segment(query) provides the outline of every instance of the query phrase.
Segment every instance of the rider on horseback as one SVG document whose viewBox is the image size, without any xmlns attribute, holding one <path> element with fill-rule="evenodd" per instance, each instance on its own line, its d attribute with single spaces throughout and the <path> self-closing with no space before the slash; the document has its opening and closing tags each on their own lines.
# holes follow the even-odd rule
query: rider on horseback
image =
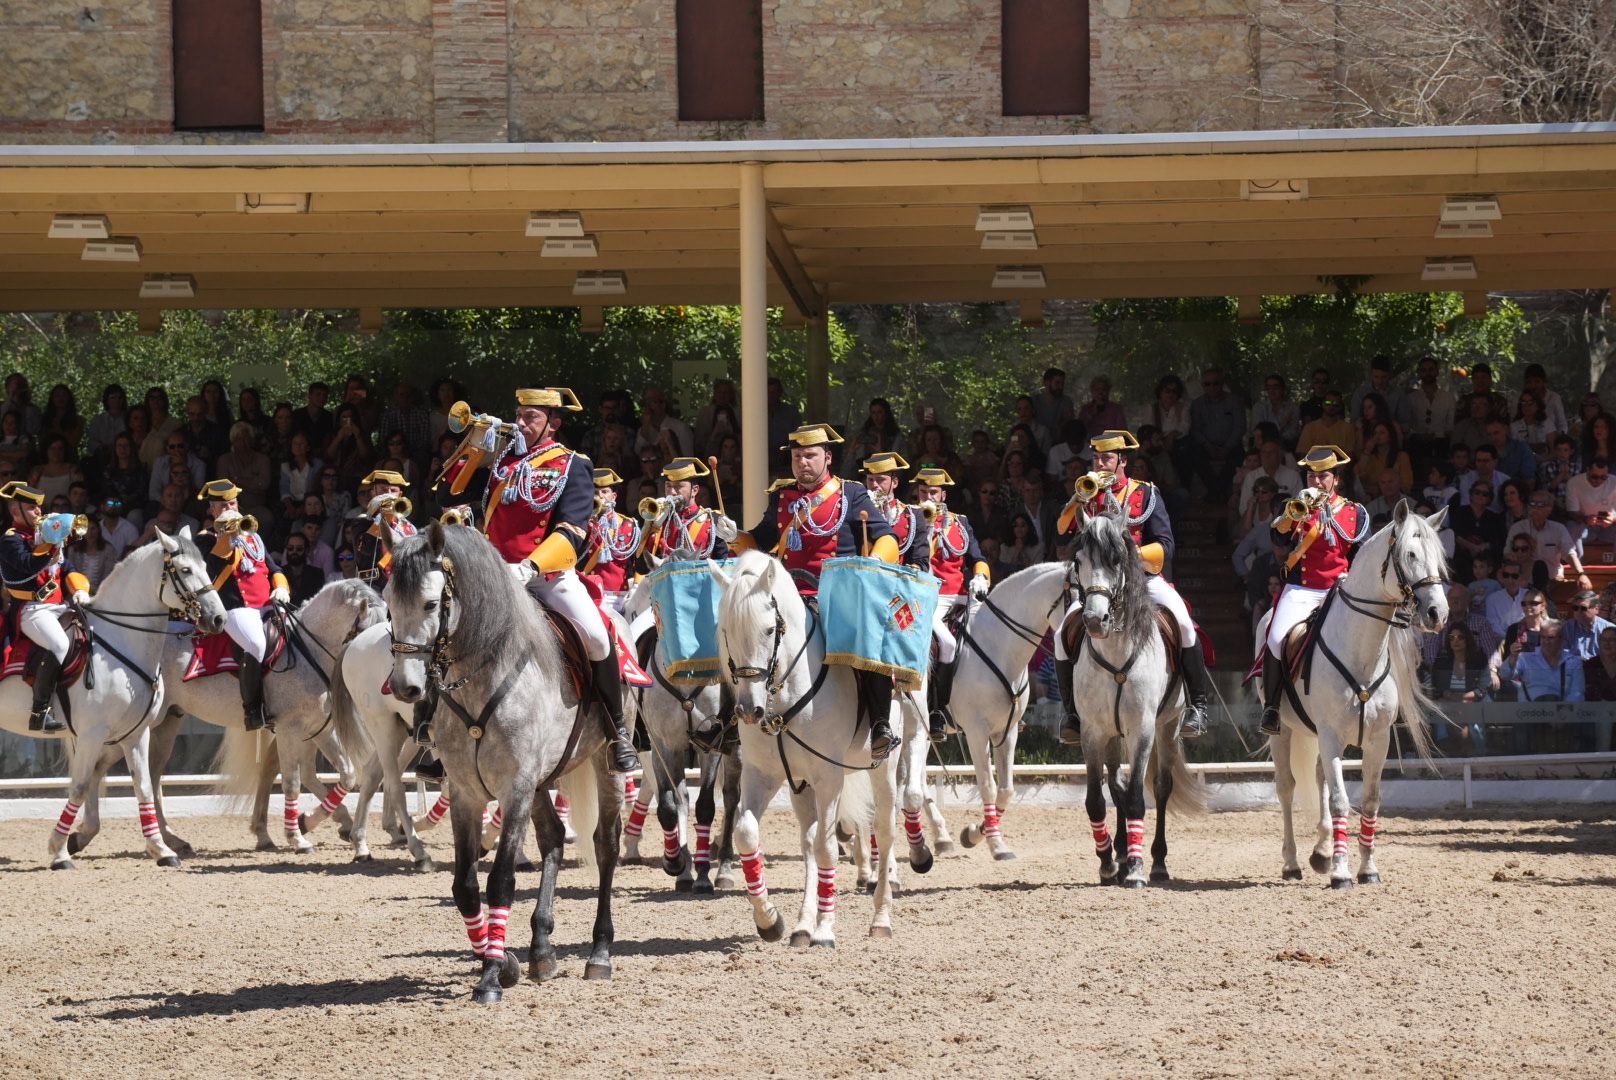
<svg viewBox="0 0 1616 1080">
<path fill-rule="evenodd" d="M 817 578 L 826 558 L 859 554 L 861 542 L 869 545 L 868 555 L 894 565 L 899 562 L 899 544 L 886 517 L 876 508 L 863 484 L 839 479 L 831 473 L 832 446 L 844 441 L 828 424 L 804 424 L 791 433 L 788 440 L 794 481 L 771 492 L 762 520 L 734 543 L 737 549 L 753 547 L 774 553 L 791 573 L 800 593 L 806 598 L 817 595 Z M 896 745 L 885 710 L 875 709 L 871 722 L 870 752 L 875 760 L 882 760 Z"/>
<path fill-rule="evenodd" d="M 926 520 L 919 507 L 906 504 L 896 494 L 902 482 L 901 472 L 910 468 L 909 463 L 897 452 L 882 452 L 862 461 L 865 484 L 874 503 L 892 527 L 904 565 L 925 569 L 929 568 L 929 546 L 925 539 L 927 532 Z"/>
<path fill-rule="evenodd" d="M 737 536 L 734 522 L 718 511 L 698 504 L 701 486 L 712 483 L 710 470 L 706 463 L 695 457 L 678 457 L 669 462 L 660 473 L 664 483 L 664 498 L 652 501 L 657 510 L 651 515 L 646 547 L 651 554 L 662 559 L 672 557 L 679 552 L 689 552 L 694 558 L 721 560 L 729 557 L 729 543 Z"/>
<path fill-rule="evenodd" d="M 355 554 L 359 577 L 378 591 L 385 587 L 390 571 L 391 555 L 381 540 L 381 529 L 389 529 L 394 544 L 416 534 L 417 530 L 404 514 L 398 512 L 397 503 L 409 483 L 405 477 L 393 470 L 375 469 L 360 481 L 368 487 L 366 515 L 370 527 L 358 538 Z"/>
<path fill-rule="evenodd" d="M 245 730 L 251 731 L 268 726 L 263 687 L 263 663 L 267 648 L 262 611 L 274 603 L 286 604 L 290 599 L 289 585 L 252 521 L 242 516 L 236 502 L 241 490 L 227 478 L 207 482 L 196 497 L 208 502 L 211 526 L 198 537 L 212 582 L 226 608 L 225 631 L 242 652 L 238 682 L 242 700 Z"/>
<path fill-rule="evenodd" d="M 0 573 L 12 602 L 12 632 L 20 631 L 42 652 L 35 678 L 28 730 L 45 733 L 64 731 L 67 725 L 55 716 L 50 704 L 71 644 L 60 624 L 65 590 L 76 605 L 88 599 L 89 581 L 67 561 L 63 548 L 71 533 L 61 521 L 48 522 L 42 527 L 44 494 L 20 481 L 10 481 L 0 488 L 0 497 L 9 501 L 12 526 L 0 540 Z M 61 532 L 60 539 L 51 537 L 51 532 Z"/>
<path fill-rule="evenodd" d="M 566 388 L 517 389 L 514 437 L 491 469 L 483 519 L 486 536 L 507 562 L 520 566 L 528 592 L 544 605 L 563 616 L 576 629 L 591 665 L 594 690 L 603 708 L 613 770 L 622 774 L 639 768 L 639 762 L 624 724 L 621 673 L 604 618 L 579 578 L 575 565 L 586 541 L 593 502 L 593 469 L 588 459 L 555 440 L 565 412 L 582 410 L 574 393 Z"/>
<path fill-rule="evenodd" d="M 925 466 L 913 477 L 923 514 L 929 516 L 929 567 L 941 586 L 932 630 L 937 643 L 937 660 L 929 686 L 933 705 L 929 711 L 929 739 L 940 743 L 952 722 L 949 705 L 958 656 L 958 641 L 947 623 L 948 614 L 965 601 L 971 613 L 986 599 L 990 586 L 990 570 L 967 517 L 948 510 L 946 488 L 955 485 L 950 475 L 941 467 Z M 968 583 L 965 575 L 967 564 L 972 569 Z"/>
<path fill-rule="evenodd" d="M 1147 589 L 1154 604 L 1171 614 L 1178 627 L 1180 642 L 1180 670 L 1185 680 L 1187 701 L 1180 729 L 1182 737 L 1196 737 L 1206 732 L 1212 686 L 1195 625 L 1177 590 L 1160 575 L 1163 567 L 1173 556 L 1175 541 L 1164 498 L 1152 483 L 1127 478 L 1128 452 L 1139 449 L 1139 442 L 1127 430 L 1106 430 L 1091 439 L 1093 472 L 1077 480 L 1073 496 L 1061 514 L 1059 532 L 1069 532 L 1080 514 L 1085 518 L 1101 513 L 1111 502 L 1122 509 L 1127 529 L 1137 548 L 1146 573 Z M 1080 723 L 1074 703 L 1073 678 L 1076 656 L 1068 657 L 1064 632 L 1066 622 L 1080 615 L 1082 604 L 1071 604 L 1055 631 L 1057 681 L 1065 714 L 1059 737 L 1063 743 L 1081 742 Z"/>
<path fill-rule="evenodd" d="M 595 467 L 593 477 L 596 491 L 593 512 L 590 518 L 585 549 L 586 557 L 581 574 L 594 581 L 609 604 L 621 613 L 628 590 L 636 556 L 642 541 L 642 527 L 632 517 L 619 514 L 616 508 L 619 487 L 624 480 L 610 467 Z"/>
<path fill-rule="evenodd" d="M 1280 732 L 1280 705 L 1285 677 L 1284 643 L 1291 630 L 1309 618 L 1319 608 L 1331 587 L 1348 571 L 1353 548 L 1368 536 L 1370 515 L 1363 506 L 1338 495 L 1339 468 L 1352 461 L 1345 451 L 1335 445 L 1313 446 L 1298 464 L 1311 471 L 1311 486 L 1286 503 L 1284 512 L 1271 522 L 1274 546 L 1292 545 L 1286 561 L 1287 582 L 1274 605 L 1266 637 L 1262 674 L 1263 711 L 1261 729 L 1274 735 Z"/>
</svg>

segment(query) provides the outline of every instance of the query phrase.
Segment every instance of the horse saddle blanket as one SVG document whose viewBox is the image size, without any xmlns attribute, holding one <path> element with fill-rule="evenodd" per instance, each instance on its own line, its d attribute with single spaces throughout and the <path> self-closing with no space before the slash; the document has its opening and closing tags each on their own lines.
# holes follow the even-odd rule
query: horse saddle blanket
<svg viewBox="0 0 1616 1080">
<path fill-rule="evenodd" d="M 1318 615 L 1315 611 L 1291 629 L 1285 638 L 1282 649 L 1287 679 L 1294 683 L 1300 680 L 1302 663 L 1312 639 Z M 1257 655 L 1243 682 L 1248 682 L 1261 677 L 1268 658 L 1268 649 L 1259 642 Z"/>
<path fill-rule="evenodd" d="M 1180 665 L 1181 635 L 1177 622 L 1170 613 L 1159 607 L 1156 611 L 1157 628 L 1167 654 L 1168 671 L 1177 672 Z M 1086 632 L 1083 621 L 1079 616 L 1066 620 L 1062 631 L 1067 656 L 1075 660 Z M 1215 664 L 1215 655 L 1208 636 L 1197 624 L 1197 638 L 1208 666 Z"/>
<path fill-rule="evenodd" d="M 194 634 L 192 651 L 182 678 L 187 682 L 198 678 L 227 673 L 233 674 L 239 672 L 241 665 L 241 650 L 224 631 L 212 634 Z M 266 647 L 265 669 L 272 669 L 284 653 L 287 641 L 282 618 L 274 608 L 264 608 L 263 612 Z"/>
<path fill-rule="evenodd" d="M 20 673 L 28 685 L 32 685 L 44 652 L 19 630 L 13 629 L 0 652 L 0 680 Z M 58 692 L 62 692 L 75 683 L 83 672 L 89 655 L 89 639 L 82 620 L 76 612 L 70 609 L 61 612 L 60 623 L 69 640 L 69 652 L 58 682 Z"/>
</svg>

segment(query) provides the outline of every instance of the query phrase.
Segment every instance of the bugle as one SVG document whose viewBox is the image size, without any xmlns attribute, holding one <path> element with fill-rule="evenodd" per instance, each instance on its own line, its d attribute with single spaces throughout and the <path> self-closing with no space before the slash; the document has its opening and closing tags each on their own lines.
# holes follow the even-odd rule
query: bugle
<svg viewBox="0 0 1616 1080">
<path fill-rule="evenodd" d="M 1115 484 L 1115 473 L 1101 471 L 1092 471 L 1077 478 L 1074 484 L 1074 493 L 1080 502 L 1090 502 Z"/>
</svg>

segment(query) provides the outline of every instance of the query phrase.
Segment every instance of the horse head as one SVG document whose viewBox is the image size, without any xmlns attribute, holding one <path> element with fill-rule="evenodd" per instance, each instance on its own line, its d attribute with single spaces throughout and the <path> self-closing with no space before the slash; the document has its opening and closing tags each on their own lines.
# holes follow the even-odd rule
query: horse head
<svg viewBox="0 0 1616 1080">
<path fill-rule="evenodd" d="M 1386 561 L 1394 574 L 1398 590 L 1410 608 L 1414 627 L 1425 632 L 1438 632 L 1446 623 L 1449 611 L 1446 595 L 1447 563 L 1437 531 L 1446 520 L 1446 506 L 1427 517 L 1411 511 L 1409 502 L 1405 498 L 1397 504 L 1391 525 L 1392 536 Z"/>
<path fill-rule="evenodd" d="M 182 527 L 177 536 L 169 536 L 160 530 L 155 534 L 162 553 L 162 567 L 157 588 L 157 601 L 166 607 L 185 610 L 203 633 L 217 633 L 223 630 L 226 612 L 222 601 L 212 584 L 203 555 L 192 540 L 188 526 Z"/>
<path fill-rule="evenodd" d="M 1118 625 L 1123 595 L 1127 581 L 1127 560 L 1136 558 L 1121 519 L 1120 508 L 1110 499 L 1104 509 L 1092 517 L 1080 536 L 1073 557 L 1073 584 L 1080 600 L 1086 631 L 1093 637 L 1104 638 Z"/>
<path fill-rule="evenodd" d="M 712 571 L 725 589 L 719 609 L 719 639 L 724 661 L 723 677 L 730 683 L 734 695 L 736 720 L 752 724 L 763 721 L 770 711 L 770 704 L 784 676 L 786 624 L 778 592 L 782 584 L 795 593 L 778 561 L 757 551 L 742 554 L 734 570 L 728 574 L 714 566 Z"/>
<path fill-rule="evenodd" d="M 432 522 L 424 534 L 388 545 L 394 556 L 393 572 L 383 594 L 392 626 L 393 666 L 390 680 L 394 696 L 404 703 L 414 703 L 423 697 L 436 668 L 439 676 L 449 658 L 449 647 L 459 623 L 461 605 L 454 602 L 454 561 L 445 556 L 445 530 L 438 522 Z"/>
</svg>

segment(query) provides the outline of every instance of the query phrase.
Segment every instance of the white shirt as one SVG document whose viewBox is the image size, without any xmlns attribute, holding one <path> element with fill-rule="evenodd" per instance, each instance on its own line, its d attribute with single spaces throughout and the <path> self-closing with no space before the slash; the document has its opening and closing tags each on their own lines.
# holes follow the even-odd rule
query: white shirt
<svg viewBox="0 0 1616 1080">
<path fill-rule="evenodd" d="M 1141 427 L 1147 425 L 1158 426 L 1163 433 L 1181 436 L 1189 432 L 1189 410 L 1188 403 L 1181 399 L 1176 406 L 1163 411 L 1159 426 L 1155 417 L 1155 401 L 1145 403 L 1135 409 L 1131 418 L 1135 433 Z"/>
<path fill-rule="evenodd" d="M 1291 465 L 1282 464 L 1271 477 L 1260 467 L 1248 473 L 1243 480 L 1238 507 L 1239 511 L 1243 516 L 1249 508 L 1254 497 L 1254 488 L 1257 481 L 1263 478 L 1271 478 L 1277 486 L 1280 498 L 1284 498 L 1295 495 L 1304 487 L 1299 471 Z"/>
<path fill-rule="evenodd" d="M 1515 536 L 1524 534 L 1532 537 L 1536 544 L 1535 558 L 1542 561 L 1548 566 L 1551 576 L 1557 578 L 1561 576 L 1560 564 L 1565 554 L 1573 548 L 1573 541 L 1565 526 L 1553 520 L 1546 521 L 1541 531 L 1534 529 L 1529 517 L 1510 527 L 1506 536 L 1506 549 Z"/>
<path fill-rule="evenodd" d="M 1445 436 L 1451 431 L 1455 418 L 1456 400 L 1452 393 L 1438 386 L 1433 398 L 1428 398 L 1422 386 L 1417 385 L 1401 399 L 1401 420 L 1410 434 L 1434 436 Z"/>
<path fill-rule="evenodd" d="M 114 525 L 114 519 L 104 516 L 101 520 L 102 537 L 105 543 L 119 559 L 128 549 L 137 543 L 140 533 L 125 517 L 118 517 Z"/>
<path fill-rule="evenodd" d="M 658 427 L 658 432 L 671 432 L 680 456 L 693 456 L 694 435 L 690 427 L 672 415 L 668 415 L 663 418 Z M 648 448 L 653 449 L 660 449 L 656 441 L 648 441 L 645 436 L 644 427 L 636 428 L 635 443 L 635 453 L 641 452 Z"/>
<path fill-rule="evenodd" d="M 1609 477 L 1598 487 L 1594 487 L 1588 480 L 1586 472 L 1571 477 L 1566 486 L 1566 507 L 1569 513 L 1580 518 L 1591 516 L 1602 512 L 1616 510 L 1616 480 Z"/>
<path fill-rule="evenodd" d="M 1509 627 L 1522 619 L 1524 613 L 1520 602 L 1526 591 L 1523 587 L 1512 596 L 1504 589 L 1497 589 L 1486 599 L 1486 614 L 1489 624 L 1497 635 L 1501 638 Z"/>
<path fill-rule="evenodd" d="M 1540 394 L 1544 418 L 1550 432 L 1565 432 L 1569 431 L 1563 400 L 1559 394 L 1552 390 L 1546 390 Z M 1509 407 L 1512 415 L 1519 411 L 1519 393 L 1511 399 Z"/>
</svg>

